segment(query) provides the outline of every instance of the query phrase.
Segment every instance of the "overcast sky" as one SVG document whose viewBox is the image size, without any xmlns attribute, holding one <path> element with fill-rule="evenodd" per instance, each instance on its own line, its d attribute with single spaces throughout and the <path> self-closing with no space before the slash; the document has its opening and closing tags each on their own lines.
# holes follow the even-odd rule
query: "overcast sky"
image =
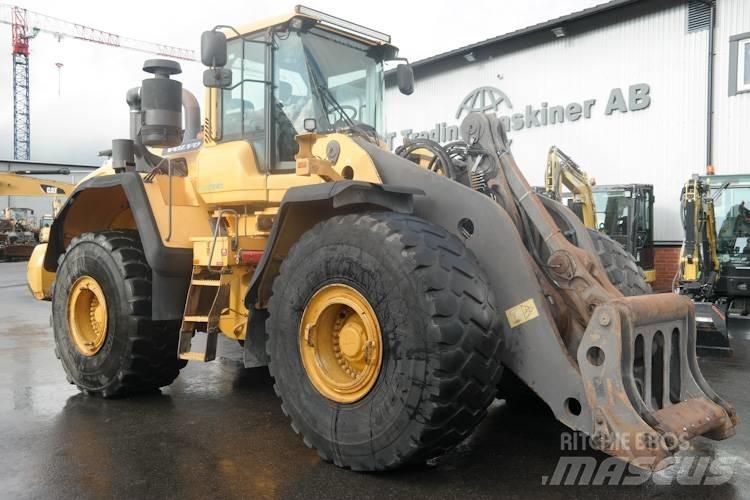
<svg viewBox="0 0 750 500">
<path fill-rule="evenodd" d="M 97 151 L 110 148 L 111 138 L 127 137 L 128 112 L 124 97 L 128 88 L 136 86 L 145 75 L 140 69 L 146 54 L 69 39 L 58 41 L 54 36 L 42 33 L 31 42 L 31 160 L 98 164 Z M 556 17 L 600 3 L 605 0 L 433 0 L 429 2 L 414 2 L 387 0 L 376 2 L 346 2 L 330 0 L 306 0 L 305 5 L 390 34 L 401 55 L 415 60 Z M 218 24 L 240 25 L 291 11 L 297 2 L 283 0 L 169 1 L 19 0 L 17 4 L 31 10 L 129 37 L 198 50 L 200 33 Z M 0 64 L 0 159 L 13 158 L 13 134 L 11 38 L 10 25 L 0 24 L 0 41 L 5 47 Z M 201 67 L 198 63 L 182 62 L 184 74 L 178 77 L 188 89 L 197 95 L 202 105 Z M 59 73 L 55 63 L 64 64 Z M 60 79 L 60 92 L 58 96 L 58 72 Z"/>
</svg>

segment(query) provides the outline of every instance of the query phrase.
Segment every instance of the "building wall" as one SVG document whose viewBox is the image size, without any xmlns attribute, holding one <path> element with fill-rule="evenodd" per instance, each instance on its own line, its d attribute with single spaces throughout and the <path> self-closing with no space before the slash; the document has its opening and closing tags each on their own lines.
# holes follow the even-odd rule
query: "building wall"
<svg viewBox="0 0 750 500">
<path fill-rule="evenodd" d="M 386 91 L 386 129 L 397 134 L 395 145 L 400 144 L 403 130 L 430 131 L 437 124 L 457 125 L 456 113 L 460 103 L 472 90 L 482 86 L 494 87 L 505 93 L 512 104 L 512 109 L 504 102 L 498 106 L 498 114 L 524 113 L 527 105 L 538 108 L 545 102 L 552 106 L 595 99 L 590 118 L 511 131 L 512 149 L 517 161 L 532 184 L 542 185 L 547 148 L 555 144 L 571 156 L 600 184 L 636 182 L 653 184 L 655 189 L 655 241 L 675 244 L 683 239 L 679 212 L 679 196 L 682 185 L 693 173 L 703 173 L 705 167 L 707 30 L 687 34 L 687 3 L 664 3 L 664 9 L 649 9 L 639 6 L 643 15 L 613 13 L 608 21 L 579 30 L 572 26 L 567 36 L 524 46 L 472 62 L 457 58 L 449 70 L 426 76 L 417 73 L 416 90 L 412 96 L 404 96 L 391 86 Z M 716 49 L 717 53 L 716 109 L 715 164 L 720 173 L 732 173 L 747 169 L 742 160 L 750 156 L 750 94 L 727 98 L 728 37 L 736 32 L 750 31 L 750 2 L 743 0 L 720 0 Z M 611 89 L 621 89 L 627 102 L 629 86 L 643 83 L 649 86 L 650 105 L 642 110 L 604 114 Z"/>
<path fill-rule="evenodd" d="M 654 257 L 654 266 L 656 278 L 652 285 L 653 290 L 657 292 L 667 292 L 672 290 L 673 280 L 677 272 L 681 247 L 679 246 L 661 246 L 655 248 Z"/>
<path fill-rule="evenodd" d="M 750 172 L 750 93 L 743 93 L 732 96 L 728 96 L 729 62 L 729 38 L 734 35 L 750 32 L 750 2 L 746 0 L 718 0 L 715 39 L 714 141 L 714 164 L 718 173 L 725 174 Z"/>
</svg>

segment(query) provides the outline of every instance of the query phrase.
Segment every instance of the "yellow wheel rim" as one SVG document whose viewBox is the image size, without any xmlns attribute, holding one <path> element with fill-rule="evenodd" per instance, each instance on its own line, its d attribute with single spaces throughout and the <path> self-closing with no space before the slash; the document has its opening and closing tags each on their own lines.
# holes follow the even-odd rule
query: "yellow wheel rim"
<svg viewBox="0 0 750 500">
<path fill-rule="evenodd" d="M 313 386 L 325 397 L 339 403 L 352 403 L 364 397 L 375 385 L 382 363 L 382 335 L 376 315 L 366 298 L 350 286 L 339 284 L 330 284 L 318 290 L 309 301 L 303 314 L 299 332 L 301 356 L 305 370 Z"/>
<path fill-rule="evenodd" d="M 108 317 L 106 301 L 101 287 L 96 280 L 88 276 L 82 276 L 75 281 L 69 295 L 67 305 L 69 334 L 77 350 L 85 356 L 92 356 L 100 350 L 106 338 Z"/>
</svg>

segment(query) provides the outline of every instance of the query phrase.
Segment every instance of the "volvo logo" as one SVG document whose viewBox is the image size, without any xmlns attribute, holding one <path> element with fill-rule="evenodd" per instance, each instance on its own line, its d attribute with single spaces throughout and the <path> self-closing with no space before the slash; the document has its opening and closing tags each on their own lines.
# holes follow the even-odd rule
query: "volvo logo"
<svg viewBox="0 0 750 500">
<path fill-rule="evenodd" d="M 497 88 L 489 86 L 483 86 L 477 88 L 471 92 L 463 99 L 456 112 L 455 118 L 459 119 L 464 111 L 467 113 L 476 112 L 484 113 L 491 111 L 496 113 L 501 103 L 505 103 L 508 108 L 513 108 L 512 103 L 506 94 Z"/>
</svg>

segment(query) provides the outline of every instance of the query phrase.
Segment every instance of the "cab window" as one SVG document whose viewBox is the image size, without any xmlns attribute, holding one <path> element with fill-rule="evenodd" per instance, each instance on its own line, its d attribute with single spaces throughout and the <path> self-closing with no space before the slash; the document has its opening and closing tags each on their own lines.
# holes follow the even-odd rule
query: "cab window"
<svg viewBox="0 0 750 500">
<path fill-rule="evenodd" d="M 310 86 L 304 51 L 299 34 L 294 32 L 278 33 L 275 41 L 274 102 L 273 116 L 276 135 L 276 147 L 277 169 L 292 169 L 296 166 L 294 160 L 299 148 L 295 135 L 305 132 L 303 127 L 304 119 L 316 117 L 317 113 Z"/>
<path fill-rule="evenodd" d="M 221 90 L 221 136 L 223 141 L 244 139 L 250 142 L 261 165 L 265 165 L 267 156 L 265 150 L 265 82 L 265 45 L 246 40 L 236 39 L 227 44 L 227 66 L 232 72 L 232 88 Z M 258 41 L 263 40 L 259 36 Z"/>
</svg>

